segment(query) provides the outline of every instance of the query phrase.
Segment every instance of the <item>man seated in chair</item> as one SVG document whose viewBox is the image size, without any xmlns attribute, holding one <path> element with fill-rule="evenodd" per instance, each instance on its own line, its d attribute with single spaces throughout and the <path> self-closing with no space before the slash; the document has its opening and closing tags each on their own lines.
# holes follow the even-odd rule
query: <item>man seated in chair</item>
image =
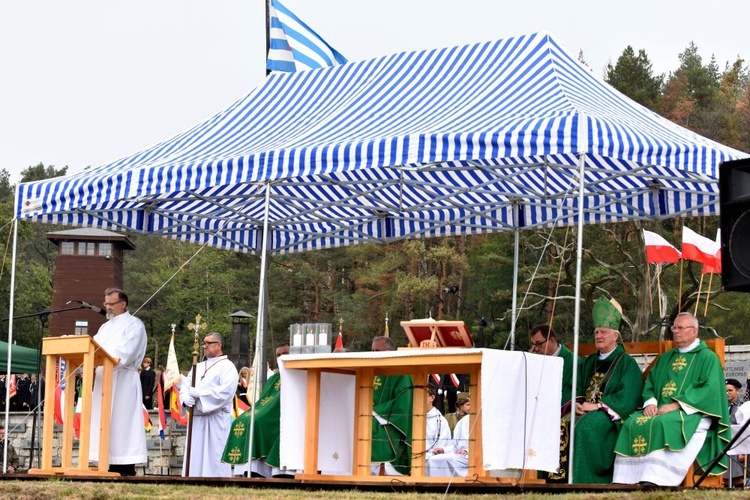
<svg viewBox="0 0 750 500">
<path fill-rule="evenodd" d="M 613 482 L 624 484 L 648 483 L 663 486 L 677 486 L 684 480 L 691 465 L 697 459 L 698 466 L 703 471 L 721 451 L 731 438 L 723 370 L 719 357 L 698 339 L 698 320 L 690 313 L 679 313 L 672 326 L 675 348 L 660 355 L 647 377 L 643 391 L 644 409 L 628 418 L 619 436 L 615 449 L 616 455 Z M 709 472 L 713 475 L 721 475 L 727 470 L 727 460 L 726 456 Z"/>
</svg>

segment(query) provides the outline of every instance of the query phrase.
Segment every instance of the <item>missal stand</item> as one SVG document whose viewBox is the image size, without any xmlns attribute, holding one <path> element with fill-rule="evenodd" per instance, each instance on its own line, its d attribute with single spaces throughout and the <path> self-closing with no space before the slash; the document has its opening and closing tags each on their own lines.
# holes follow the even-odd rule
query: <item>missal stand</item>
<svg viewBox="0 0 750 500">
<path fill-rule="evenodd" d="M 428 348 L 447 347 L 473 347 L 473 340 L 463 321 L 450 321 L 436 320 L 431 319 L 423 319 L 407 321 L 403 321 L 400 323 L 406 334 L 412 347 Z"/>
<path fill-rule="evenodd" d="M 94 367 L 103 366 L 101 416 L 101 424 L 99 431 L 99 457 L 88 457 L 91 428 L 91 397 L 83 397 L 82 404 L 78 464 L 74 467 L 72 458 L 73 444 L 73 425 L 64 425 L 61 446 L 61 467 L 52 467 L 52 460 L 54 429 L 54 411 L 44 411 L 42 455 L 42 466 L 38 469 L 30 469 L 28 474 L 47 475 L 52 474 L 98 476 L 119 476 L 119 474 L 108 472 L 109 462 L 109 442 L 113 371 L 119 359 L 112 357 L 88 335 L 53 337 L 43 339 L 42 355 L 46 356 L 46 376 L 45 401 L 54 401 L 56 384 L 50 382 L 55 380 L 56 363 L 58 358 L 65 360 L 69 368 L 65 375 L 65 387 L 70 389 L 65 391 L 64 418 L 65 423 L 73 422 L 75 407 L 74 403 L 75 371 L 73 367 L 83 367 L 82 394 L 93 395 Z M 89 459 L 99 462 L 94 466 L 89 465 Z"/>
</svg>

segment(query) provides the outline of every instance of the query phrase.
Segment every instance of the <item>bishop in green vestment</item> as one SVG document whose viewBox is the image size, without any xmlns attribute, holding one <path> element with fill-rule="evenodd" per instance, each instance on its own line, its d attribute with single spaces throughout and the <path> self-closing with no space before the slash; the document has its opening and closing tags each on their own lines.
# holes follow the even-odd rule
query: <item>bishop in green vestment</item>
<svg viewBox="0 0 750 500">
<path fill-rule="evenodd" d="M 411 376 L 402 375 L 392 376 L 375 376 L 373 382 L 373 414 L 372 431 L 372 443 L 371 460 L 373 464 L 387 463 L 394 467 L 396 472 L 405 475 L 409 474 L 411 461 L 411 448 L 413 384 Z M 376 337 L 372 342 L 372 351 L 388 351 L 395 350 L 395 345 L 389 337 Z"/>
<path fill-rule="evenodd" d="M 614 449 L 622 423 L 641 404 L 641 392 L 643 384 L 641 371 L 634 359 L 626 353 L 622 345 L 618 344 L 621 309 L 616 301 L 602 297 L 594 305 L 593 313 L 595 329 L 594 336 L 597 352 L 584 359 L 580 365 L 577 387 L 577 402 L 575 406 L 575 448 L 573 472 L 573 482 L 579 484 L 611 484 L 615 457 Z M 567 482 L 569 469 L 568 464 L 570 413 L 563 418 L 561 433 L 561 467 L 558 473 L 549 475 L 550 482 Z"/>
<path fill-rule="evenodd" d="M 626 422 L 617 442 L 614 482 L 630 484 L 645 481 L 666 486 L 680 485 L 691 463 L 696 459 L 700 468 L 704 470 L 730 440 L 729 416 L 725 393 L 724 373 L 719 357 L 699 340 L 697 319 L 689 313 L 682 313 L 676 318 L 672 329 L 676 348 L 660 355 L 648 376 L 643 390 L 644 410 L 633 414 Z M 726 455 L 709 473 L 713 475 L 723 474 L 727 468 Z M 699 449 L 691 450 L 691 441 L 699 442 L 705 438 Z"/>
</svg>

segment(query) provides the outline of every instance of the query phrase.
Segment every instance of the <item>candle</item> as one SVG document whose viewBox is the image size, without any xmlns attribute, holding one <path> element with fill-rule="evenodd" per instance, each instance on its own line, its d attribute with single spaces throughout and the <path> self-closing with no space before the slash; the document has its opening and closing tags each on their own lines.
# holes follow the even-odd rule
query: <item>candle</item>
<svg viewBox="0 0 750 500">
<path fill-rule="evenodd" d="M 319 335 L 319 345 L 327 345 L 328 343 L 328 337 L 326 333 L 322 333 L 320 334 Z"/>
<path fill-rule="evenodd" d="M 306 345 L 313 346 L 311 345 L 315 345 L 315 339 L 314 341 L 315 335 L 312 333 L 307 333 L 306 336 Z"/>
<path fill-rule="evenodd" d="M 293 346 L 301 346 L 302 344 L 302 337 L 301 333 L 298 332 L 293 334 Z"/>
</svg>

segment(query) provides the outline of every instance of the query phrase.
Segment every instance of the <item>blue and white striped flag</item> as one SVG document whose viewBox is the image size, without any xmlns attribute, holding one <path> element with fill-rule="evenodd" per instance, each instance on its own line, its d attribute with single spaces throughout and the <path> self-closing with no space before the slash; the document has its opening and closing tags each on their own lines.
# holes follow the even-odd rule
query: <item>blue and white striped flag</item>
<svg viewBox="0 0 750 500">
<path fill-rule="evenodd" d="M 277 0 L 271 0 L 269 4 L 270 30 L 270 46 L 267 61 L 267 69 L 273 71 L 281 71 L 292 72 L 331 66 L 338 64 L 345 63 L 346 59 L 283 5 Z"/>
</svg>

